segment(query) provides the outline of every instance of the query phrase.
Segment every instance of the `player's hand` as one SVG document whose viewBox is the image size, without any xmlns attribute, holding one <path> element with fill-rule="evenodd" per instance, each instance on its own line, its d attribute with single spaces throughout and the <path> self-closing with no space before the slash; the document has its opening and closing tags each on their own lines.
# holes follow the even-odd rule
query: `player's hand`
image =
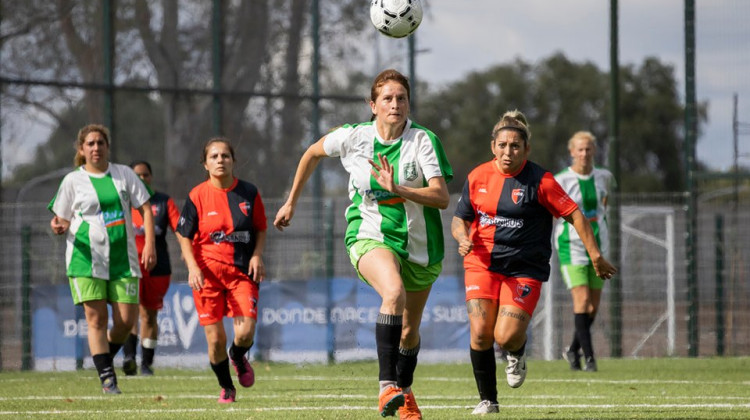
<svg viewBox="0 0 750 420">
<path fill-rule="evenodd" d="M 278 211 L 273 224 L 279 231 L 283 231 L 284 228 L 289 226 L 294 214 L 294 207 L 289 203 L 285 203 Z"/>
<path fill-rule="evenodd" d="M 458 242 L 458 253 L 463 257 L 464 257 L 470 253 L 473 249 L 473 242 L 467 238 L 464 239 Z"/>
<path fill-rule="evenodd" d="M 593 259 L 593 263 L 597 276 L 601 278 L 606 280 L 612 278 L 617 272 L 617 268 L 615 267 L 601 255 L 597 258 Z"/>
<path fill-rule="evenodd" d="M 256 283 L 260 284 L 265 278 L 265 269 L 262 257 L 258 256 L 253 256 L 250 261 L 248 273 L 251 279 Z"/>
<path fill-rule="evenodd" d="M 378 153 L 378 160 L 377 164 L 373 159 L 368 159 L 368 161 L 372 167 L 371 170 L 371 174 L 381 187 L 393 194 L 395 190 L 394 173 L 394 168 L 390 163 L 387 158 L 380 153 Z"/>
<path fill-rule="evenodd" d="M 70 222 L 55 215 L 50 221 L 50 225 L 52 230 L 54 234 L 60 235 L 66 232 L 70 226 Z"/>
<path fill-rule="evenodd" d="M 195 267 L 189 270 L 188 277 L 188 283 L 192 290 L 201 290 L 204 285 L 204 277 L 202 272 L 199 267 Z"/>
<path fill-rule="evenodd" d="M 153 269 L 156 266 L 157 258 L 154 246 L 149 244 L 145 244 L 141 256 L 141 263 L 146 270 L 149 271 Z"/>
</svg>

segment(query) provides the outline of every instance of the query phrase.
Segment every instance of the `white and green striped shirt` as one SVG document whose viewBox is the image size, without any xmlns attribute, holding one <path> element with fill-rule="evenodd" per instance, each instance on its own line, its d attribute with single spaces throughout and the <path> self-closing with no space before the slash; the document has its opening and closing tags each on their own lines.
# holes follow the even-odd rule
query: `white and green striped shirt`
<svg viewBox="0 0 750 420">
<path fill-rule="evenodd" d="M 127 277 L 141 277 L 138 256 L 133 233 L 130 207 L 139 208 L 151 197 L 148 189 L 129 166 L 109 163 L 108 170 L 102 174 L 90 174 L 81 166 L 64 177 L 55 196 L 47 207 L 56 215 L 71 222 L 67 235 L 66 262 L 68 277 L 91 277 L 109 280 Z"/>
<path fill-rule="evenodd" d="M 340 158 L 343 165 L 349 174 L 349 197 L 353 203 L 346 209 L 347 228 L 345 241 L 348 248 L 358 240 L 371 239 L 383 242 L 404 258 L 419 265 L 426 266 L 442 261 L 444 254 L 443 228 L 439 209 L 425 206 L 406 200 L 383 189 L 371 175 L 371 166 L 367 159 L 378 161 L 377 154 L 383 154 L 394 167 L 394 181 L 399 185 L 418 188 L 427 186 L 430 178 L 442 176 L 447 183 L 452 179 L 453 173 L 437 135 L 407 119 L 406 129 L 401 138 L 387 141 L 380 137 L 373 122 L 345 125 L 326 135 L 323 146 L 327 155 Z"/>
<path fill-rule="evenodd" d="M 610 188 L 614 182 L 613 175 L 607 169 L 595 167 L 591 173 L 587 175 L 578 174 L 569 167 L 554 176 L 557 181 L 568 195 L 577 203 L 580 210 L 589 221 L 601 251 L 605 258 L 608 256 L 609 242 L 606 215 L 606 202 Z M 561 218 L 555 228 L 555 244 L 561 264 L 566 265 L 589 265 L 591 261 L 581 240 L 574 227 Z"/>
</svg>

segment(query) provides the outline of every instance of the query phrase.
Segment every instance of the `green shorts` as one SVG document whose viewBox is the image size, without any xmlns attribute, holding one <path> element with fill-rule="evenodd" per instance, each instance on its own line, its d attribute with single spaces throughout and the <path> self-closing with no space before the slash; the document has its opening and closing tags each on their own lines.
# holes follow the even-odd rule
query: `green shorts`
<svg viewBox="0 0 750 420">
<path fill-rule="evenodd" d="M 74 304 L 79 305 L 85 302 L 95 300 L 104 300 L 108 302 L 129 303 L 139 304 L 139 299 L 138 293 L 139 287 L 138 278 L 134 277 L 128 277 L 111 280 L 107 280 L 98 278 L 80 277 L 70 277 L 69 282 Z"/>
<path fill-rule="evenodd" d="M 381 248 L 389 250 L 395 255 L 399 262 L 401 269 L 401 275 L 405 290 L 409 292 L 415 292 L 424 290 L 428 288 L 436 281 L 442 270 L 442 261 L 425 267 L 409 261 L 401 257 L 391 248 L 385 244 L 379 241 L 370 239 L 364 239 L 356 242 L 347 250 L 350 256 L 350 260 L 356 271 L 360 279 L 367 284 L 369 284 L 359 271 L 358 266 L 359 259 L 368 252 L 376 248 Z"/>
<path fill-rule="evenodd" d="M 585 265 L 581 265 L 563 264 L 561 268 L 562 277 L 568 289 L 581 286 L 586 286 L 592 289 L 601 290 L 604 284 L 604 280 L 598 277 L 595 270 L 591 264 Z"/>
</svg>

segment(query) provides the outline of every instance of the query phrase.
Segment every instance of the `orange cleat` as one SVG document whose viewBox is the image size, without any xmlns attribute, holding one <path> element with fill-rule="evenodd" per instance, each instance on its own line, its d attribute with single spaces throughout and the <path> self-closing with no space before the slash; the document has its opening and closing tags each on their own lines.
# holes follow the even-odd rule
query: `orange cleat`
<svg viewBox="0 0 750 420">
<path fill-rule="evenodd" d="M 413 392 L 409 392 L 404 394 L 404 405 L 398 409 L 399 415 L 400 420 L 422 420 L 422 414 L 418 406 L 415 398 Z"/>
<path fill-rule="evenodd" d="M 405 397 L 401 389 L 396 387 L 388 387 L 380 394 L 378 410 L 382 417 L 394 416 L 401 406 L 403 406 L 405 401 Z"/>
</svg>

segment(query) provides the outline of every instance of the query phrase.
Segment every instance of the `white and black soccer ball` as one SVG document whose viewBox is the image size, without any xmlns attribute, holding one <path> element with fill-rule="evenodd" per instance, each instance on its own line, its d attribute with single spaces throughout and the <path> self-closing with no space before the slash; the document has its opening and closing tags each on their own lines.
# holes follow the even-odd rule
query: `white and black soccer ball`
<svg viewBox="0 0 750 420">
<path fill-rule="evenodd" d="M 373 24 L 380 32 L 390 37 L 397 38 L 405 37 L 413 33 L 418 27 L 422 20 L 422 6 L 420 0 L 371 0 L 370 17 Z"/>
</svg>

